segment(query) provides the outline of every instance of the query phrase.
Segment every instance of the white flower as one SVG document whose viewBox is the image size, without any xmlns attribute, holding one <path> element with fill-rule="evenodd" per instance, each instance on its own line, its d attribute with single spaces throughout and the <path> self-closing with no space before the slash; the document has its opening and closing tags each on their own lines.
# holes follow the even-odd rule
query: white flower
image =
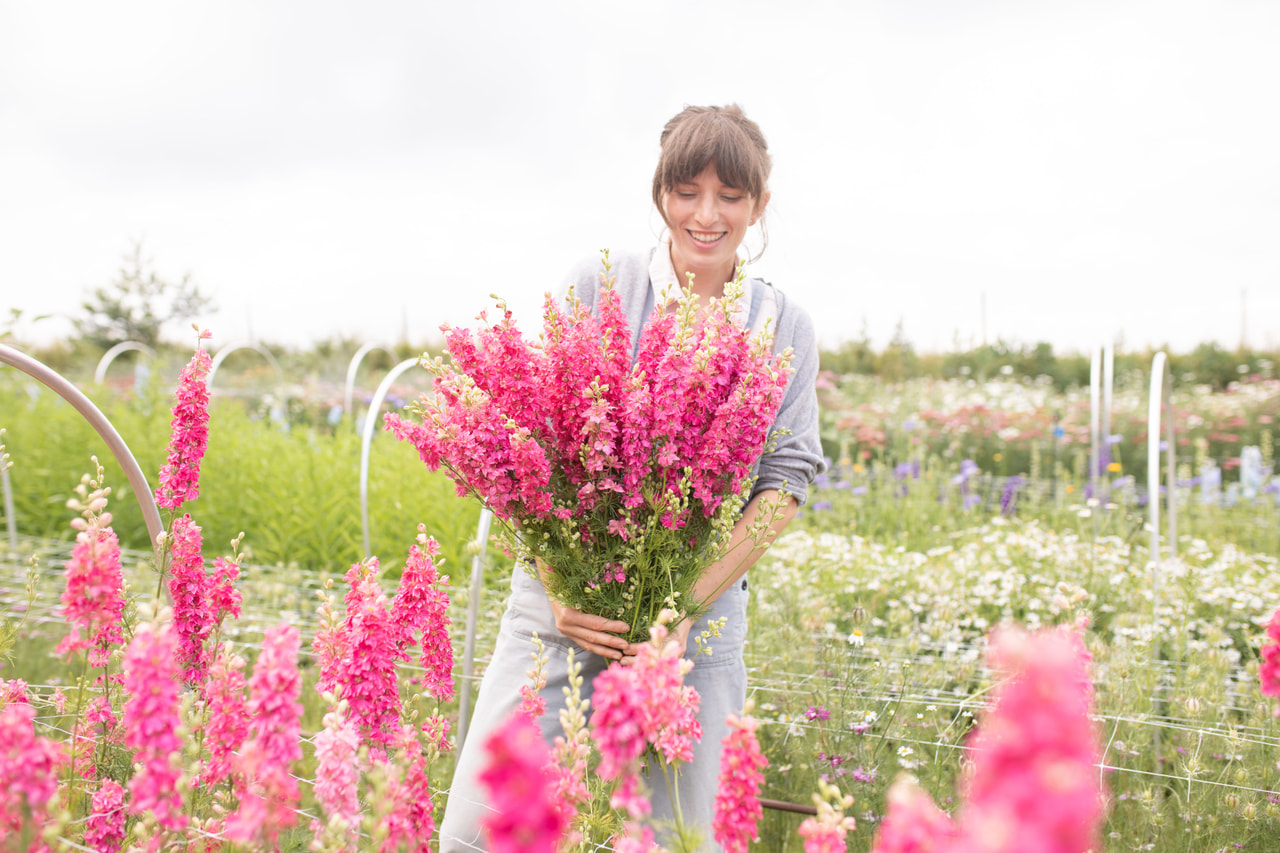
<svg viewBox="0 0 1280 853">
<path fill-rule="evenodd" d="M 864 644 L 864 636 L 861 630 L 856 629 L 848 635 L 848 643 L 856 647 L 861 648 Z"/>
</svg>

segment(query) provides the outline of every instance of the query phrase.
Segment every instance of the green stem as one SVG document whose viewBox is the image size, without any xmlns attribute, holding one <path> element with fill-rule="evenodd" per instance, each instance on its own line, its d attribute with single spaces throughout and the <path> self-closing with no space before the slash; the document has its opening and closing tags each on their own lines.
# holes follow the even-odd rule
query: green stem
<svg viewBox="0 0 1280 853">
<path fill-rule="evenodd" d="M 888 740 L 888 736 L 901 704 L 904 699 L 908 673 L 904 669 L 899 695 L 897 701 L 894 705 L 889 720 L 886 725 L 880 741 L 872 755 L 871 762 L 874 765 L 875 760 L 880 750 Z"/>
<path fill-rule="evenodd" d="M 78 682 L 77 696 L 75 714 L 75 720 L 72 731 L 72 747 L 67 773 L 68 803 L 74 790 L 76 755 L 79 743 L 79 734 L 83 713 L 85 687 L 89 666 L 88 654 L 86 650 L 82 672 Z"/>
</svg>

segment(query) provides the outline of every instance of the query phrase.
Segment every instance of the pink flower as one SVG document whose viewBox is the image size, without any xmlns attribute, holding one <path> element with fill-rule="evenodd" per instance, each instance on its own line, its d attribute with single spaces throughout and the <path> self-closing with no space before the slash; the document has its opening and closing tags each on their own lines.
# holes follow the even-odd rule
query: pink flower
<svg viewBox="0 0 1280 853">
<path fill-rule="evenodd" d="M 528 684 L 522 685 L 520 689 L 521 703 L 518 712 L 535 724 L 546 712 L 546 701 L 538 692 L 545 683 L 544 677 L 538 688 Z"/>
<path fill-rule="evenodd" d="M 616 853 L 654 853 L 663 850 L 656 844 L 652 830 L 648 827 L 628 820 L 624 825 L 623 832 L 612 839 L 612 850 Z"/>
<path fill-rule="evenodd" d="M 1031 634 L 1011 629 L 998 632 L 990 642 L 990 665 L 1010 672 L 1010 678 L 997 686 L 992 706 L 983 716 L 968 745 L 972 759 L 962 783 L 962 806 L 954 823 L 934 806 L 926 794 L 908 783 L 898 783 L 889 791 L 887 812 L 873 843 L 872 853 L 920 853 L 949 849 L 959 853 L 1073 853 L 1101 849 L 1100 828 L 1103 815 L 1103 795 L 1096 768 L 1099 757 L 1097 734 L 1091 721 L 1092 689 L 1088 668 L 1090 657 L 1079 636 L 1067 628 Z"/>
<path fill-rule="evenodd" d="M 631 607 L 644 618 L 628 619 L 641 639 L 649 616 L 672 591 L 687 596 L 706 562 L 714 527 L 709 521 L 727 501 L 734 507 L 761 452 L 788 384 L 790 352 L 772 353 L 772 341 L 740 327 L 728 309 L 717 308 L 704 320 L 692 309 L 673 316 L 659 307 L 639 334 L 633 363 L 632 331 L 606 269 L 595 305 L 546 298 L 540 343 L 523 338 L 504 304 L 501 321 L 475 331 L 443 326 L 451 362 L 437 361 L 434 393 L 418 402 L 419 424 L 388 414 L 385 428 L 414 445 L 430 469 L 446 468 L 460 495 L 478 495 L 509 528 L 553 554 L 595 565 L 595 558 L 618 550 L 618 538 L 644 549 L 636 537 L 658 539 L 673 554 L 662 583 L 615 569 L 604 581 L 621 585 L 638 581 L 639 594 Z M 565 571 L 563 580 L 548 584 L 550 595 L 574 607 L 616 609 L 617 589 L 600 590 L 600 579 L 585 572 Z M 683 538 L 664 535 L 667 530 L 688 531 Z"/>
<path fill-rule="evenodd" d="M 209 760 L 201 775 L 202 783 L 213 788 L 231 777 L 236 754 L 247 739 L 249 728 L 249 709 L 245 694 L 244 659 L 224 649 L 214 658 L 205 687 L 205 700 L 207 704 L 207 718 L 205 742 L 210 754 Z"/>
<path fill-rule="evenodd" d="M 443 702 L 453 697 L 452 652 L 449 635 L 448 597 L 442 588 L 448 579 L 439 575 L 432 558 L 440 548 L 420 524 L 417 543 L 411 547 L 394 603 L 388 601 L 379 584 L 377 559 L 353 565 L 346 575 L 350 588 L 345 600 L 346 612 L 341 622 L 322 626 L 317 633 L 314 646 L 320 670 L 318 689 L 337 692 L 347 702 L 352 719 L 358 724 L 362 736 L 389 749 L 399 739 L 401 704 L 395 663 L 410 660 L 412 647 L 420 641 L 423 689 Z"/>
<path fill-rule="evenodd" d="M 696 691 L 682 682 L 691 664 L 674 644 L 666 645 L 667 629 L 660 624 L 651 628 L 651 642 L 641 645 L 633 663 L 628 668 L 615 663 L 596 677 L 593 686 L 593 712 L 589 725 L 601 757 L 599 772 L 603 778 L 620 780 L 613 794 L 614 807 L 627 808 L 636 818 L 647 812 L 647 803 L 639 796 L 636 776 L 639 758 L 649 744 L 653 745 L 667 764 L 692 760 L 692 743 L 701 738 L 701 728 L 696 716 L 700 701 Z"/>
<path fill-rule="evenodd" d="M 426 759 L 415 741 L 410 741 L 411 746 L 407 760 L 386 766 L 390 775 L 388 795 L 392 806 L 385 819 L 387 834 L 380 848 L 380 853 L 396 853 L 405 849 L 411 853 L 427 853 L 430 849 L 428 844 L 435 831 L 432 800 L 426 769 Z"/>
<path fill-rule="evenodd" d="M 749 841 L 758 838 L 757 826 L 762 814 L 759 796 L 763 781 L 763 769 L 769 763 L 761 752 L 755 733 L 759 722 L 748 716 L 741 718 L 732 713 L 727 720 L 732 731 L 723 739 L 721 758 L 721 771 L 716 799 L 713 826 L 715 839 L 727 853 L 746 853 Z"/>
<path fill-rule="evenodd" d="M 211 579 L 205 572 L 202 550 L 201 528 L 193 523 L 188 513 L 173 520 L 171 535 L 171 557 L 169 587 L 174 609 L 174 626 L 179 639 L 178 660 L 183 669 L 183 679 L 190 684 L 203 685 L 208 665 L 208 653 L 205 647 L 206 640 L 217 624 Z"/>
<path fill-rule="evenodd" d="M 58 783 L 57 776 L 58 768 L 64 759 L 61 744 L 36 735 L 34 726 L 35 708 L 27 702 L 13 702 L 0 709 L 0 837 L 20 831 L 25 818 L 37 828 L 46 820 L 46 809 L 56 795 Z"/>
<path fill-rule="evenodd" d="M 27 682 L 20 679 L 6 680 L 0 678 L 0 707 L 13 703 L 19 703 L 30 704 L 30 699 Z"/>
<path fill-rule="evenodd" d="M 1072 853 L 1101 848 L 1100 829 L 1103 816 L 1103 794 L 1095 764 L 1099 761 L 1098 737 L 1091 719 L 1092 686 L 1088 671 L 1090 656 L 1078 635 L 1066 628 L 1032 635 L 1016 630 L 1000 631 L 992 640 L 989 657 L 993 666 L 1012 672 L 1012 678 L 998 687 L 992 706 L 969 741 L 972 760 L 964 781 L 965 805 L 961 812 L 960 839 L 965 848 L 992 852 L 1037 850 L 1049 853 Z"/>
<path fill-rule="evenodd" d="M 137 816 L 151 810 L 161 826 L 171 830 L 183 827 L 186 823 L 178 781 L 180 774 L 178 763 L 183 745 L 178 735 L 180 701 L 176 657 L 177 639 L 168 623 L 140 625 L 124 654 L 124 690 L 128 698 L 124 707 L 125 744 L 134 750 L 134 763 L 142 765 L 129 782 L 131 796 L 130 811 Z"/>
<path fill-rule="evenodd" d="M 177 508 L 187 501 L 198 498 L 198 484 L 200 464 L 206 448 L 208 436 L 208 412 L 209 396 L 206 380 L 211 364 L 208 352 L 198 348 L 188 365 L 181 371 L 171 425 L 171 436 L 167 461 L 161 470 L 155 496 L 158 505 L 165 508 Z"/>
<path fill-rule="evenodd" d="M 234 586 L 240 575 L 240 568 L 238 564 L 223 557 L 217 557 L 214 564 L 215 570 L 209 587 L 211 603 L 214 614 L 215 624 L 220 624 L 227 615 L 238 619 L 241 612 L 242 595 Z"/>
<path fill-rule="evenodd" d="M 389 603 L 378 582 L 378 563 L 374 557 L 365 563 L 353 565 L 346 576 L 351 588 L 346 597 L 346 618 L 331 630 L 326 627 L 316 633 L 315 647 L 320 670 L 317 688 L 323 692 L 334 691 L 347 701 L 350 715 L 358 726 L 362 737 L 386 748 L 393 747 L 399 737 L 400 701 L 395 662 L 407 658 L 402 648 L 404 633 L 403 625 L 393 617 Z"/>
<path fill-rule="evenodd" d="M 478 778 L 487 791 L 493 810 L 486 815 L 483 825 L 489 836 L 492 853 L 554 853 L 568 825 L 555 803 L 552 793 L 552 781 L 547 769 L 551 756 L 537 729 L 523 715 L 515 714 L 488 738 L 484 746 L 490 761 Z"/>
<path fill-rule="evenodd" d="M 952 849 L 956 835 L 956 829 L 947 815 L 940 811 L 928 795 L 907 778 L 894 782 L 887 794 L 887 811 L 875 837 L 871 853 L 933 853 Z"/>
<path fill-rule="evenodd" d="M 571 824 L 577 815 L 580 807 L 592 799 L 586 784 L 587 769 L 591 750 L 585 739 L 569 741 L 563 736 L 557 736 L 554 741 L 553 758 L 547 769 L 552 778 L 552 799 L 567 825 Z"/>
<path fill-rule="evenodd" d="M 420 524 L 416 544 L 411 546 L 392 609 L 392 618 L 402 630 L 397 645 L 402 653 L 416 643 L 416 634 L 421 636 L 420 664 L 424 670 L 421 681 L 425 690 L 441 702 L 450 701 L 454 692 L 452 674 L 453 656 L 449 633 L 451 621 L 448 615 L 449 599 L 442 587 L 448 585 L 448 578 L 439 575 L 432 558 L 440 553 L 438 542 L 425 534 L 425 526 Z"/>
<path fill-rule="evenodd" d="M 316 799 L 328 816 L 341 818 L 349 828 L 358 824 L 357 784 L 360 778 L 357 757 L 360 740 L 355 724 L 348 718 L 344 710 L 335 709 L 324 715 L 324 727 L 315 739 L 316 774 L 314 789 Z"/>
<path fill-rule="evenodd" d="M 1263 645 L 1260 654 L 1260 662 L 1259 673 L 1262 694 L 1274 697 L 1280 697 L 1280 608 L 1272 616 L 1268 625 L 1267 632 L 1270 642 Z M 1274 711 L 1275 717 L 1280 718 L 1280 703 Z"/>
<path fill-rule="evenodd" d="M 63 614 L 70 626 L 70 631 L 57 647 L 57 654 L 67 654 L 89 648 L 90 666 L 106 666 L 111 645 L 124 643 L 121 622 L 124 605 L 120 551 L 116 534 L 110 528 L 91 523 L 86 529 L 79 532 L 70 558 L 66 564 L 66 587 L 61 598 L 64 608 Z"/>
<path fill-rule="evenodd" d="M 243 843 L 258 837 L 273 845 L 279 830 L 295 825 L 299 792 L 298 783 L 292 772 L 293 763 L 302 757 L 299 740 L 302 706 L 298 699 L 302 686 L 297 667 L 299 632 L 294 626 L 278 625 L 267 628 L 250 683 L 249 709 L 253 734 L 241 749 L 239 764 L 246 784 L 240 792 L 239 810 L 227 818 L 225 833 L 228 839 Z"/>
<path fill-rule="evenodd" d="M 803 845 L 804 853 L 845 853 L 847 847 L 845 839 L 848 832 L 854 828 L 852 818 L 840 817 L 837 812 L 835 817 L 828 819 L 808 817 L 799 826 L 798 833 L 804 840 Z"/>
<path fill-rule="evenodd" d="M 450 751 L 453 747 L 448 740 L 451 728 L 451 721 L 443 715 L 430 715 L 421 726 L 421 731 L 424 737 L 424 745 L 435 748 L 438 752 L 443 753 Z"/>
<path fill-rule="evenodd" d="M 105 779 L 92 798 L 91 814 L 86 818 L 84 838 L 85 844 L 99 853 L 113 853 L 120 850 L 124 840 L 126 819 L 123 788 L 114 780 Z"/>
</svg>

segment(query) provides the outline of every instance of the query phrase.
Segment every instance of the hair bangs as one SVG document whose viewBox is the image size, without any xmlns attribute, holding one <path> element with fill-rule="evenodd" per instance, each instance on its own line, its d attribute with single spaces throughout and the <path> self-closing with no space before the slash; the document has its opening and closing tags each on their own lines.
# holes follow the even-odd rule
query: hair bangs
<svg viewBox="0 0 1280 853">
<path fill-rule="evenodd" d="M 664 130 L 661 141 L 662 153 L 654 178 L 653 193 L 655 205 L 662 211 L 662 196 L 677 185 L 690 182 L 710 164 L 714 165 L 720 181 L 757 200 L 765 195 L 771 163 L 763 136 L 736 106 L 722 108 L 690 107 L 670 122 Z"/>
</svg>

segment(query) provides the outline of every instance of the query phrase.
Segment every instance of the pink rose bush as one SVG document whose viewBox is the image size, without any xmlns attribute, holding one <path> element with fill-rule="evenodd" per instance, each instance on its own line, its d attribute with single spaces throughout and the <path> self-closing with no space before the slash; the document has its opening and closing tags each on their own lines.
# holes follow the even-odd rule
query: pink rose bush
<svg viewBox="0 0 1280 853">
<path fill-rule="evenodd" d="M 632 332 L 608 275 L 607 259 L 596 313 L 572 298 L 566 310 L 548 295 L 541 341 L 526 340 L 503 303 L 499 322 L 476 331 L 443 326 L 451 362 L 434 361 L 435 391 L 416 405 L 417 422 L 388 414 L 386 428 L 415 446 L 428 468 L 446 468 L 461 495 L 477 495 L 510 527 L 512 546 L 552 568 L 542 579 L 551 596 L 577 609 L 628 621 L 631 641 L 642 642 L 661 609 L 668 607 L 696 615 L 700 604 L 688 598 L 701 569 L 718 558 L 785 394 L 791 351 L 773 355 L 771 334 L 753 336 L 733 319 L 734 285 L 702 314 L 688 291 L 674 314 L 659 306 L 640 333 L 636 358 L 632 363 Z"/>
</svg>

